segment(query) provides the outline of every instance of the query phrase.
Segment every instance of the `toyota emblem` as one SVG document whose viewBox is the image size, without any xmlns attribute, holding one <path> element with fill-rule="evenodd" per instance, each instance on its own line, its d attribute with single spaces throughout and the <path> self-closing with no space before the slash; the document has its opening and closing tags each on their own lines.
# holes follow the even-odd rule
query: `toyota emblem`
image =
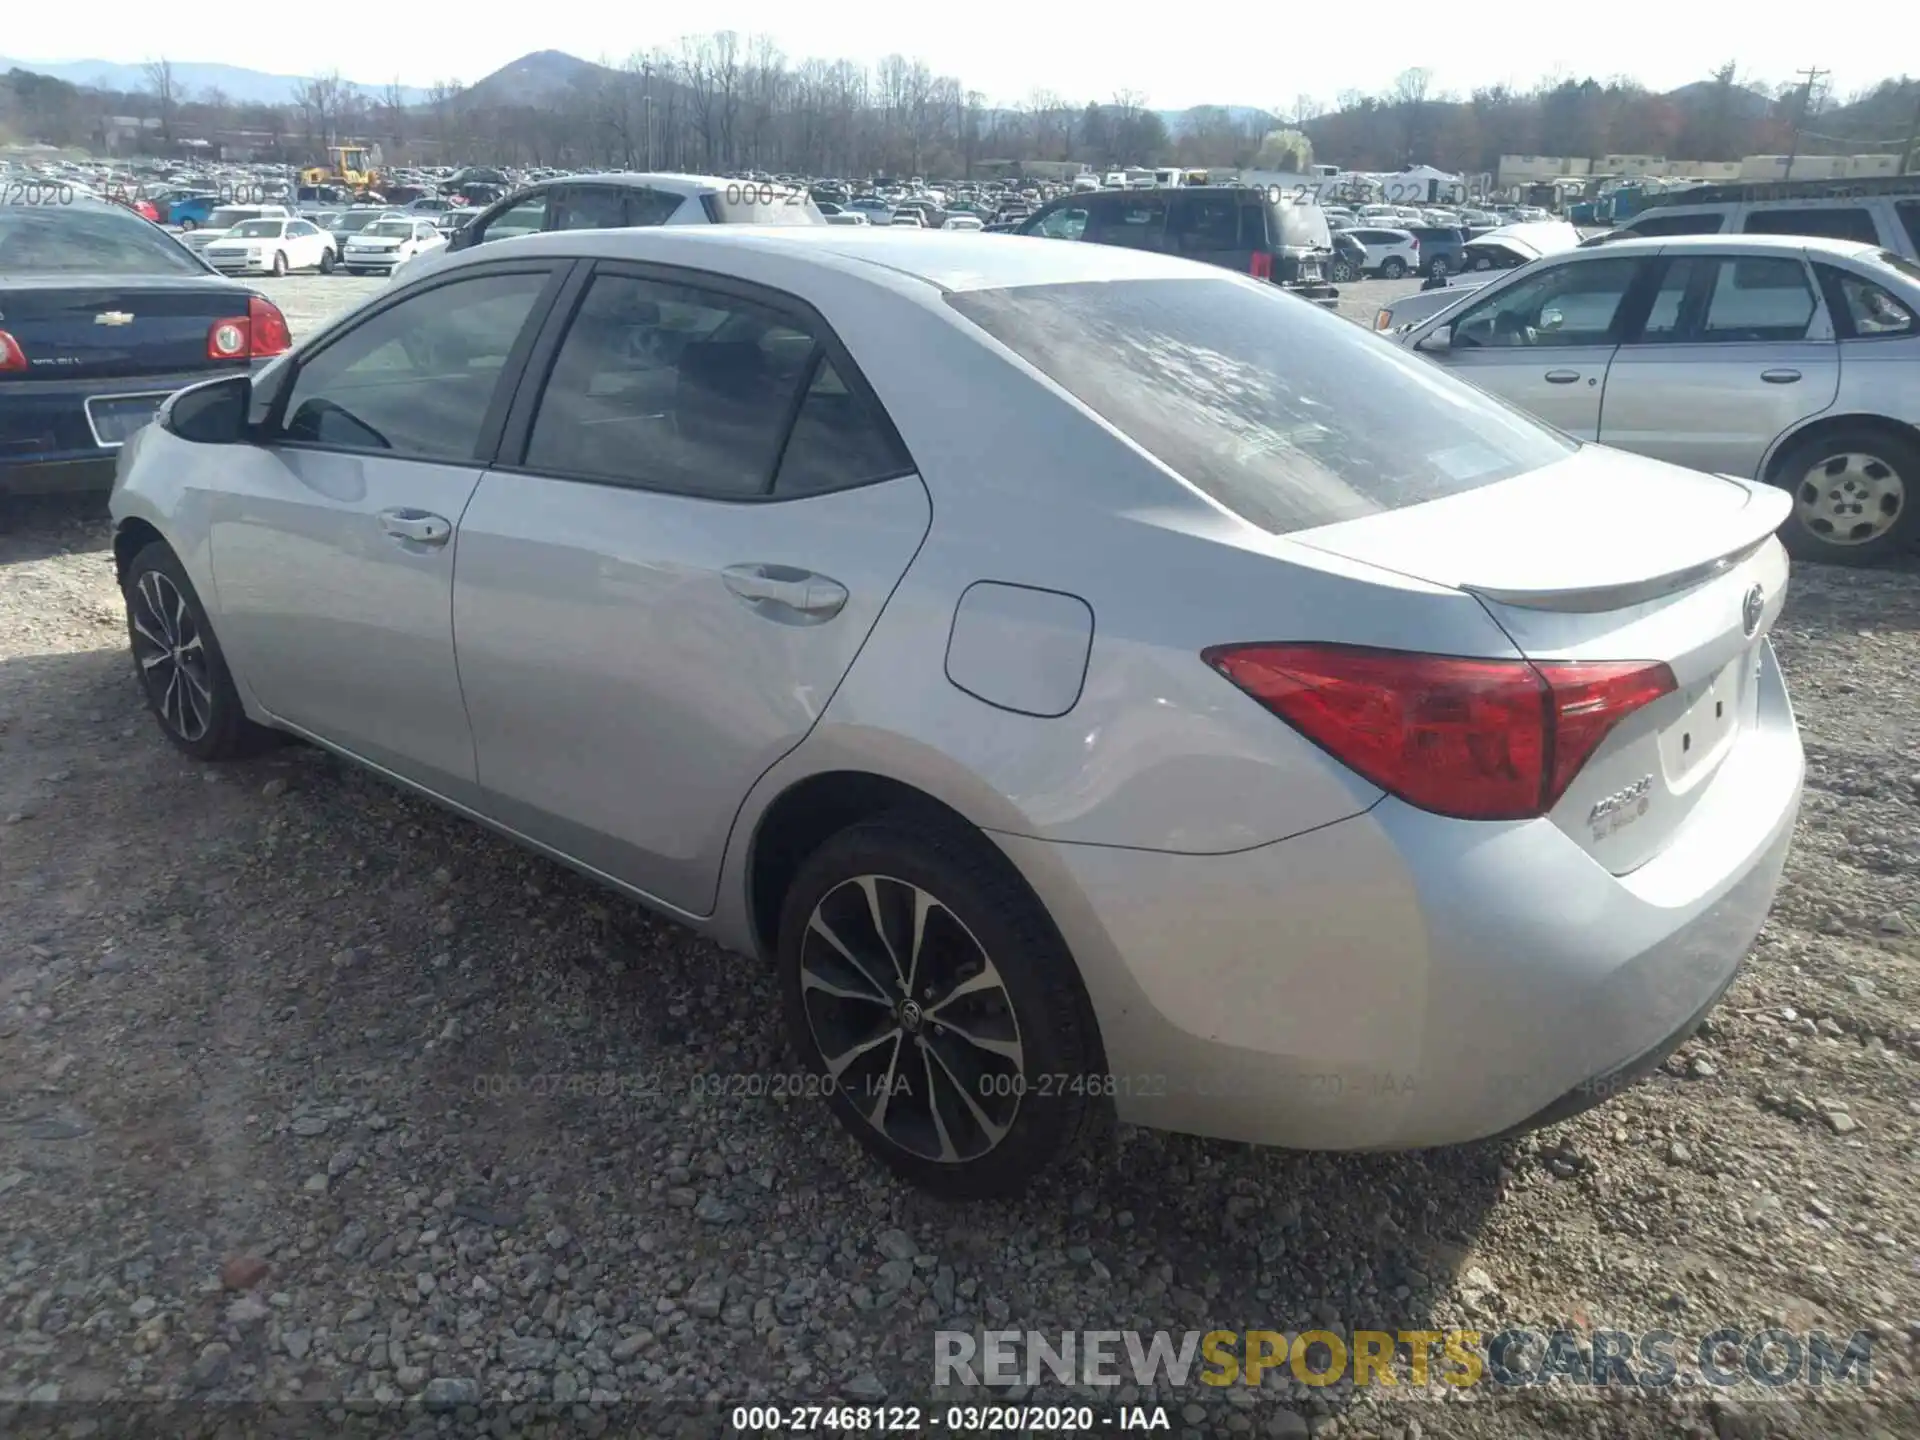
<svg viewBox="0 0 1920 1440">
<path fill-rule="evenodd" d="M 1763 617 L 1765 605 L 1765 593 L 1763 587 L 1756 584 L 1745 595 L 1742 605 L 1742 621 L 1744 633 L 1750 637 L 1755 634 Z"/>
</svg>

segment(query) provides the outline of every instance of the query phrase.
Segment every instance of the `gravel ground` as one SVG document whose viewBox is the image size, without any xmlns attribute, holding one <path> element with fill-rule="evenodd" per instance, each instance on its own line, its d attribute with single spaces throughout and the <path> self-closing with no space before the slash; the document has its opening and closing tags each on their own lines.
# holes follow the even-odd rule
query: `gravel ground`
<svg viewBox="0 0 1920 1440">
<path fill-rule="evenodd" d="M 1274 1371 L 1261 1390 L 1160 1392 L 1182 1432 L 1289 1436 L 1902 1436 L 1920 1433 L 1912 1371 L 1920 1324 L 1920 730 L 1920 574 L 1800 568 L 1776 637 L 1804 722 L 1811 774 L 1796 847 L 1772 921 L 1710 1026 L 1653 1078 L 1601 1110 L 1519 1142 L 1404 1156 L 1302 1156 L 1129 1130 L 1022 1203 L 949 1207 L 888 1182 L 813 1103 L 702 1096 L 705 1077 L 785 1072 L 775 987 L 758 967 L 309 748 L 209 769 L 172 751 L 139 703 L 98 505 L 44 503 L 0 540 L 0 1427 L 13 1400 L 324 1401 L 307 1415 L 408 1398 L 420 1423 L 474 1433 L 468 1402 L 927 1398 L 935 1329 L 1667 1328 L 1694 1341 L 1723 1324 L 1875 1332 L 1873 1389 L 1708 1401 L 1698 1386 L 1606 1404 L 1567 1390 L 1316 1390 Z M 298 277 L 275 286 L 300 329 L 372 282 Z"/>
</svg>

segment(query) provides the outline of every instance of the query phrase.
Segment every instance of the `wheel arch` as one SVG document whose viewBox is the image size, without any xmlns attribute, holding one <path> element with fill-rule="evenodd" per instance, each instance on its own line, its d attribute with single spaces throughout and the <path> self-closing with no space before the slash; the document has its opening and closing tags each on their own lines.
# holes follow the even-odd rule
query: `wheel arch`
<svg viewBox="0 0 1920 1440">
<path fill-rule="evenodd" d="M 116 582 L 124 587 L 128 568 L 137 554 L 151 543 L 167 544 L 165 538 L 151 522 L 136 516 L 121 520 L 115 527 L 112 545 Z"/>
<path fill-rule="evenodd" d="M 1807 420 L 1776 438 L 1763 460 L 1759 470 L 1759 478 L 1770 485 L 1778 483 L 1778 466 L 1781 459 L 1794 447 L 1806 441 L 1853 429 L 1872 429 L 1885 431 L 1899 437 L 1911 445 L 1920 445 L 1920 428 L 1885 415 L 1863 412 L 1823 413 Z"/>
</svg>

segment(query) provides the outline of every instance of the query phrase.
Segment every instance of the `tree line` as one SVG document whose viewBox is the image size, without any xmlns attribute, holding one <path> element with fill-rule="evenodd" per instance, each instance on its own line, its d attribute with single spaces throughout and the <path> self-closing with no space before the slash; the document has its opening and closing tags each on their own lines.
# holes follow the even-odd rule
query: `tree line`
<svg viewBox="0 0 1920 1440">
<path fill-rule="evenodd" d="M 518 90 L 498 75 L 471 87 L 443 79 L 414 104 L 398 82 L 372 89 L 330 74 L 304 81 L 286 105 L 238 103 L 216 90 L 187 93 L 167 60 L 152 61 L 138 93 L 98 92 L 16 69 L 0 78 L 0 136 L 85 147 L 100 143 L 104 116 L 127 115 L 154 122 L 133 142 L 148 153 L 179 154 L 186 139 L 244 143 L 258 158 L 298 164 L 322 158 L 329 141 L 379 141 L 389 162 L 801 173 L 813 175 L 962 175 L 985 161 L 1077 161 L 1103 169 L 1122 164 L 1241 166 L 1272 161 L 1276 130 L 1289 136 L 1280 153 L 1300 161 L 1309 152 L 1350 169 L 1392 170 L 1420 162 L 1467 174 L 1493 173 L 1502 154 L 1650 154 L 1721 161 L 1798 146 L 1802 154 L 1894 149 L 1913 140 L 1901 127 L 1920 119 L 1920 81 L 1892 80 L 1849 100 L 1747 83 L 1731 62 L 1698 83 L 1659 95 L 1627 79 L 1558 79 L 1527 90 L 1492 85 L 1463 96 L 1436 91 L 1426 70 L 1405 70 L 1381 93 L 1344 92 L 1327 105 L 1306 94 L 1263 110 L 1204 106 L 1170 115 L 1152 110 L 1146 93 L 1127 89 L 1082 104 L 1038 88 L 1017 104 L 989 105 L 981 93 L 919 61 L 894 54 L 871 67 L 846 60 L 789 60 L 768 38 L 721 31 L 599 65 L 547 51 L 516 64 Z"/>
</svg>

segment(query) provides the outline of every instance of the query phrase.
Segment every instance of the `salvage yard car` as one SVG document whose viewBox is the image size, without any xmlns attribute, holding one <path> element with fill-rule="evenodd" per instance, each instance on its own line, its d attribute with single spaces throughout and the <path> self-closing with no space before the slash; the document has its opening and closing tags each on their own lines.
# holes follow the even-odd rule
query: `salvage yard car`
<svg viewBox="0 0 1920 1440">
<path fill-rule="evenodd" d="M 1707 471 L 1750 477 L 1791 491 L 1795 503 L 1782 538 L 1797 556 L 1837 563 L 1868 563 L 1906 554 L 1920 530 L 1920 264 L 1872 245 L 1840 240 L 1746 235 L 1625 239 L 1535 262 L 1393 338 L 1575 436 Z"/>
<path fill-rule="evenodd" d="M 239 374 L 289 345 L 287 322 L 272 302 L 243 284 L 221 277 L 166 233 L 121 206 L 77 197 L 68 205 L 32 205 L 0 199 L 0 496 L 108 489 L 119 449 L 174 389 L 211 375 Z"/>
<path fill-rule="evenodd" d="M 280 277 L 294 270 L 312 269 L 331 274 L 337 259 L 334 237 L 315 221 L 300 217 L 270 218 L 243 221 L 207 242 L 200 254 L 222 274 L 269 273 Z"/>
<path fill-rule="evenodd" d="M 159 726 L 187 755 L 218 761 L 285 730 L 367 765 L 778 968 L 788 1031 L 822 1098 L 858 1141 L 908 1179 L 952 1196 L 1018 1189 L 1107 1117 L 1253 1142 L 1342 1149 L 1440 1145 L 1526 1129 L 1596 1104 L 1676 1048 L 1731 982 L 1770 905 L 1801 795 L 1802 747 L 1768 635 L 1785 597 L 1784 493 L 1579 443 L 1272 284 L 1160 253 L 977 233 L 689 226 L 528 236 L 451 256 L 346 314 L 262 372 L 184 390 L 133 443 L 110 502 L 136 672 Z"/>
</svg>

